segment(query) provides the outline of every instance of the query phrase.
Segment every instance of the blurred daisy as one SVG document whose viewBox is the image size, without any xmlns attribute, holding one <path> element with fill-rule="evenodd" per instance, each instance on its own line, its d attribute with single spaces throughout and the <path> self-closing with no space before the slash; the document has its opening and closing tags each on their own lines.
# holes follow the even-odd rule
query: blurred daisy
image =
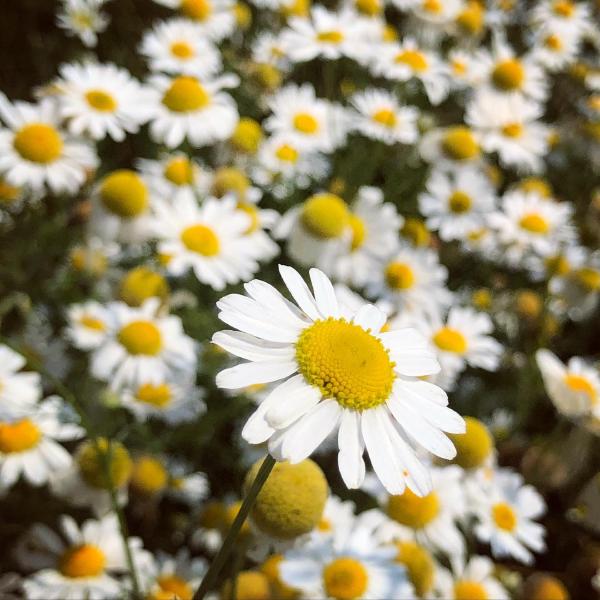
<svg viewBox="0 0 600 600">
<path fill-rule="evenodd" d="M 179 75 L 189 75 L 201 78 L 209 77 L 220 71 L 222 66 L 220 53 L 206 37 L 201 26 L 194 22 L 184 19 L 173 18 L 167 21 L 160 21 L 152 30 L 145 32 L 140 48 L 140 53 L 148 59 L 151 71 L 169 73 Z"/>
<path fill-rule="evenodd" d="M 74 194 L 82 185 L 92 170 L 96 167 L 97 159 L 92 149 L 82 141 L 69 137 L 59 129 L 59 117 L 55 101 L 51 99 L 43 99 L 38 105 L 22 102 L 10 103 L 6 97 L 0 93 L 0 117 L 10 129 L 0 129 L 0 173 L 9 184 L 17 187 L 26 186 L 37 192 L 42 192 L 46 185 L 54 193 L 67 193 Z"/>
<path fill-rule="evenodd" d="M 418 117 L 418 112 L 415 107 L 401 107 L 395 96 L 386 90 L 370 89 L 355 95 L 351 98 L 351 103 L 357 112 L 352 119 L 354 128 L 367 137 L 378 140 L 388 145 L 396 143 L 412 144 L 417 140 L 418 134 L 416 122 Z"/>
<path fill-rule="evenodd" d="M 474 56 L 472 52 L 468 52 L 459 48 L 454 48 L 448 52 L 447 62 L 450 75 L 451 88 L 460 89 L 471 87 L 473 80 L 473 68 Z"/>
<path fill-rule="evenodd" d="M 83 303 L 71 305 L 67 310 L 68 326 L 65 331 L 66 336 L 70 339 L 74 346 L 82 350 L 88 351 L 98 347 L 105 339 L 111 316 L 110 310 L 103 305 L 93 300 L 90 300 Z"/>
<path fill-rule="evenodd" d="M 10 420 L 20 415 L 33 411 L 42 393 L 40 374 L 31 372 L 22 372 L 23 368 L 26 364 L 26 359 L 6 345 L 0 344 L 0 419 Z"/>
<path fill-rule="evenodd" d="M 207 194 L 210 187 L 210 177 L 208 171 L 193 158 L 183 153 L 176 152 L 161 155 L 159 160 L 139 159 L 137 163 L 141 176 L 147 183 L 149 188 L 157 197 L 172 198 L 176 196 L 181 189 L 196 192 L 201 195 Z"/>
<path fill-rule="evenodd" d="M 575 62 L 578 53 L 580 49 L 581 39 L 578 34 L 547 27 L 543 27 L 542 29 L 536 32 L 531 53 L 533 58 L 542 66 L 551 72 L 558 71 Z"/>
<path fill-rule="evenodd" d="M 150 133 L 154 141 L 165 144 L 169 148 L 177 148 L 186 138 L 193 147 L 205 146 L 230 137 L 238 121 L 237 107 L 230 95 L 222 91 L 223 88 L 237 86 L 236 76 L 224 76 L 217 79 L 203 80 L 187 75 L 182 75 L 171 78 L 164 75 L 155 75 L 149 81 L 150 85 L 159 92 L 161 99 L 156 106 L 150 125 Z"/>
<path fill-rule="evenodd" d="M 419 146 L 420 155 L 428 162 L 442 168 L 453 168 L 476 163 L 481 158 L 480 136 L 472 129 L 464 125 L 457 125 L 448 127 L 432 129 L 424 135 Z"/>
<path fill-rule="evenodd" d="M 160 300 L 156 298 L 147 299 L 140 307 L 131 307 L 121 302 L 115 302 L 107 305 L 110 315 L 110 327 L 102 344 L 93 350 L 91 358 L 91 371 L 93 376 L 103 381 L 108 381 L 114 390 L 126 385 L 141 385 L 149 383 L 160 384 L 170 376 L 181 376 L 195 369 L 196 363 L 196 343 L 184 333 L 179 317 L 172 315 L 162 315 L 158 313 Z"/>
<path fill-rule="evenodd" d="M 97 43 L 97 34 L 103 32 L 109 24 L 109 20 L 106 14 L 101 11 L 107 0 L 62 0 L 62 5 L 60 10 L 57 14 L 57 23 L 59 27 L 67 31 L 69 35 L 78 36 L 86 47 L 95 47 Z"/>
<path fill-rule="evenodd" d="M 198 587 L 207 569 L 206 561 L 201 558 L 191 558 L 188 551 L 184 549 L 179 551 L 176 556 L 172 557 L 160 552 L 156 556 L 149 564 L 143 575 L 144 580 L 143 585 L 146 600 L 163 600 L 167 598 L 177 598 L 181 600 L 190 600 Z"/>
<path fill-rule="evenodd" d="M 64 402 L 54 395 L 37 405 L 36 410 L 26 417 L 18 417 L 14 420 L 0 420 L 0 492 L 14 485 L 21 475 L 31 484 L 37 486 L 45 484 L 53 473 L 69 468 L 72 460 L 71 455 L 57 441 L 68 441 L 82 437 L 84 429 L 72 423 L 66 423 L 61 420 L 65 413 Z"/>
<path fill-rule="evenodd" d="M 249 215 L 245 212 L 237 209 L 237 202 L 231 197 L 220 200 L 208 197 L 200 207 L 192 196 L 183 195 L 171 206 L 157 202 L 155 213 L 155 234 L 159 241 L 158 246 L 159 253 L 165 257 L 167 273 L 177 276 L 183 276 L 191 268 L 199 281 L 209 285 L 215 289 L 222 289 L 228 284 L 232 284 L 250 278 L 258 269 L 258 264 L 254 258 L 255 253 L 249 246 L 253 243 L 246 234 L 252 224 Z"/>
<path fill-rule="evenodd" d="M 530 14 L 531 21 L 534 27 L 542 26 L 552 28 L 565 33 L 578 35 L 584 32 L 592 18 L 588 4 L 584 2 L 576 2 L 569 0 L 543 0 L 532 7 Z"/>
<path fill-rule="evenodd" d="M 276 210 L 268 209 L 264 209 L 259 207 L 257 203 L 250 201 L 237 201 L 237 210 L 247 215 L 250 219 L 250 224 L 243 234 L 248 242 L 247 247 L 248 254 L 259 261 L 269 261 L 279 254 L 280 249 L 277 243 L 273 241 L 267 231 L 276 227 L 280 217 Z"/>
<path fill-rule="evenodd" d="M 504 587 L 495 577 L 495 565 L 489 558 L 482 556 L 472 556 L 466 564 L 457 563 L 452 573 L 442 570 L 438 573 L 436 588 L 440 596 L 449 600 L 464 600 L 470 598 L 485 598 L 497 600 L 509 600 L 510 596 Z"/>
<path fill-rule="evenodd" d="M 419 210 L 425 216 L 428 229 L 439 232 L 440 238 L 445 241 L 465 238 L 469 232 L 476 228 L 484 225 L 488 215 L 495 207 L 495 195 L 494 190 L 488 178 L 478 168 L 464 167 L 450 172 L 435 170 L 426 183 L 426 191 L 419 196 Z"/>
<path fill-rule="evenodd" d="M 254 384 L 286 380 L 274 389 L 246 423 L 241 435 L 252 444 L 269 442 L 269 451 L 278 459 L 297 463 L 308 457 L 333 430 L 339 428 L 339 468 L 346 485 L 351 488 L 359 487 L 365 475 L 363 456 L 365 445 L 377 476 L 391 493 L 402 493 L 407 485 L 421 496 L 431 488 L 428 471 L 417 459 L 411 444 L 416 443 L 447 457 L 454 456 L 454 447 L 440 431 L 463 431 L 464 423 L 458 415 L 446 407 L 447 397 L 439 387 L 411 378 L 438 372 L 439 366 L 424 346 L 424 339 L 414 330 L 381 332 L 387 316 L 367 303 L 354 314 L 342 315 L 332 284 L 317 268 L 309 270 L 314 296 L 298 273 L 290 267 L 280 266 L 281 276 L 300 309 L 286 299 L 270 285 L 257 279 L 244 285 L 249 296 L 232 294 L 218 301 L 219 318 L 241 331 L 222 331 L 213 335 L 213 342 L 230 352 L 250 361 L 222 371 L 217 376 L 217 385 L 227 389 L 238 389 Z"/>
</svg>

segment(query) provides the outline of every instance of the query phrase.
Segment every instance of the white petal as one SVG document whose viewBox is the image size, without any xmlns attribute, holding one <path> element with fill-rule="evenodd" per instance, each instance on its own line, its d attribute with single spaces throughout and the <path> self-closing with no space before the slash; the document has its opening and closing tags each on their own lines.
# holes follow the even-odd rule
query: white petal
<svg viewBox="0 0 600 600">
<path fill-rule="evenodd" d="M 290 293 L 302 311 L 313 320 L 318 320 L 322 317 L 319 312 L 314 298 L 308 287 L 298 272 L 294 269 L 288 266 L 283 265 L 279 265 L 280 274 Z"/>
<path fill-rule="evenodd" d="M 343 410 L 338 435 L 338 444 L 339 448 L 338 459 L 338 465 L 342 478 L 349 489 L 356 489 L 360 487 L 364 479 L 366 470 L 363 458 L 364 446 L 360 429 L 360 412 L 351 410 Z"/>
<path fill-rule="evenodd" d="M 325 318 L 330 317 L 339 318 L 340 314 L 338 303 L 334 288 L 329 279 L 323 272 L 315 268 L 311 268 L 309 273 L 315 296 L 316 303 L 320 313 Z"/>
<path fill-rule="evenodd" d="M 386 321 L 386 316 L 382 311 L 372 304 L 366 304 L 360 308 L 354 317 L 353 322 L 366 330 L 370 330 L 371 332 L 376 334 L 379 333 Z"/>
<path fill-rule="evenodd" d="M 293 358 L 295 352 L 292 346 L 288 344 L 283 345 L 275 343 L 270 343 L 251 335 L 237 331 L 226 330 L 218 332 L 213 335 L 212 342 L 234 355 L 247 360 L 256 361 L 271 360 L 269 361 L 281 360 L 285 361 Z"/>
<path fill-rule="evenodd" d="M 226 389 L 237 389 L 261 383 L 267 383 L 279 380 L 289 376 L 297 370 L 297 363 L 294 360 L 285 362 L 272 362 L 268 361 L 245 363 L 223 370 L 217 374 L 216 379 L 217 386 Z"/>
<path fill-rule="evenodd" d="M 266 413 L 265 418 L 268 424 L 275 429 L 281 429 L 289 426 L 313 408 L 321 399 L 321 391 L 317 388 L 306 384 L 302 375 L 299 374 L 291 378 L 281 385 L 278 392 L 284 396 L 281 401 L 273 405 Z"/>
</svg>

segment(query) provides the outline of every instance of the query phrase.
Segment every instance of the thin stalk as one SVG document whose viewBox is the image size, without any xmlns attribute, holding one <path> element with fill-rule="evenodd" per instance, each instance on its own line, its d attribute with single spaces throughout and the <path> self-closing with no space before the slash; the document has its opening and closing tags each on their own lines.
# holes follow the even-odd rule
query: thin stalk
<svg viewBox="0 0 600 600">
<path fill-rule="evenodd" d="M 270 474 L 275 464 L 275 459 L 268 454 L 265 458 L 260 468 L 256 477 L 243 501 L 239 511 L 230 528 L 222 544 L 220 549 L 210 566 L 192 600 L 203 600 L 205 596 L 214 584 L 227 559 L 233 550 L 233 546 L 246 519 L 259 493 Z"/>
<path fill-rule="evenodd" d="M 239 546 L 235 554 L 231 578 L 231 587 L 229 596 L 229 600 L 236 600 L 237 596 L 237 592 L 238 576 L 243 566 L 247 548 L 246 543 L 242 542 Z"/>
</svg>

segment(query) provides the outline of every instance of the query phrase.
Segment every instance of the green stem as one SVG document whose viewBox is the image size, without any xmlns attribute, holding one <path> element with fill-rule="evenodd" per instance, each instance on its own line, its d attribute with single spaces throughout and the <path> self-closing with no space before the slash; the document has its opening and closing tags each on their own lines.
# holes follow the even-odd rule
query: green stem
<svg viewBox="0 0 600 600">
<path fill-rule="evenodd" d="M 203 600 L 208 591 L 211 589 L 231 552 L 235 541 L 259 493 L 270 474 L 275 464 L 275 459 L 268 454 L 265 458 L 260 468 L 256 477 L 243 501 L 239 511 L 228 532 L 222 544 L 220 549 L 209 568 L 192 600 Z"/>
<path fill-rule="evenodd" d="M 235 554 L 231 578 L 231 588 L 229 596 L 229 600 L 236 600 L 237 596 L 237 592 L 238 576 L 243 566 L 247 548 L 246 543 L 242 542 L 239 546 Z"/>
</svg>

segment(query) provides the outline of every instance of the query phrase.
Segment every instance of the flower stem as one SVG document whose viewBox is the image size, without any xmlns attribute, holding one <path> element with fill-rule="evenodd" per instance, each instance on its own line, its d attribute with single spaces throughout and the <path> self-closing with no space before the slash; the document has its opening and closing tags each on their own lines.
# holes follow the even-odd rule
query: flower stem
<svg viewBox="0 0 600 600">
<path fill-rule="evenodd" d="M 230 528 L 222 544 L 220 549 L 209 568 L 192 600 L 203 600 L 207 592 L 210 590 L 223 567 L 233 548 L 234 543 L 259 493 L 270 474 L 276 462 L 268 453 L 259 470 L 257 475 L 244 499 L 239 511 Z"/>
</svg>

